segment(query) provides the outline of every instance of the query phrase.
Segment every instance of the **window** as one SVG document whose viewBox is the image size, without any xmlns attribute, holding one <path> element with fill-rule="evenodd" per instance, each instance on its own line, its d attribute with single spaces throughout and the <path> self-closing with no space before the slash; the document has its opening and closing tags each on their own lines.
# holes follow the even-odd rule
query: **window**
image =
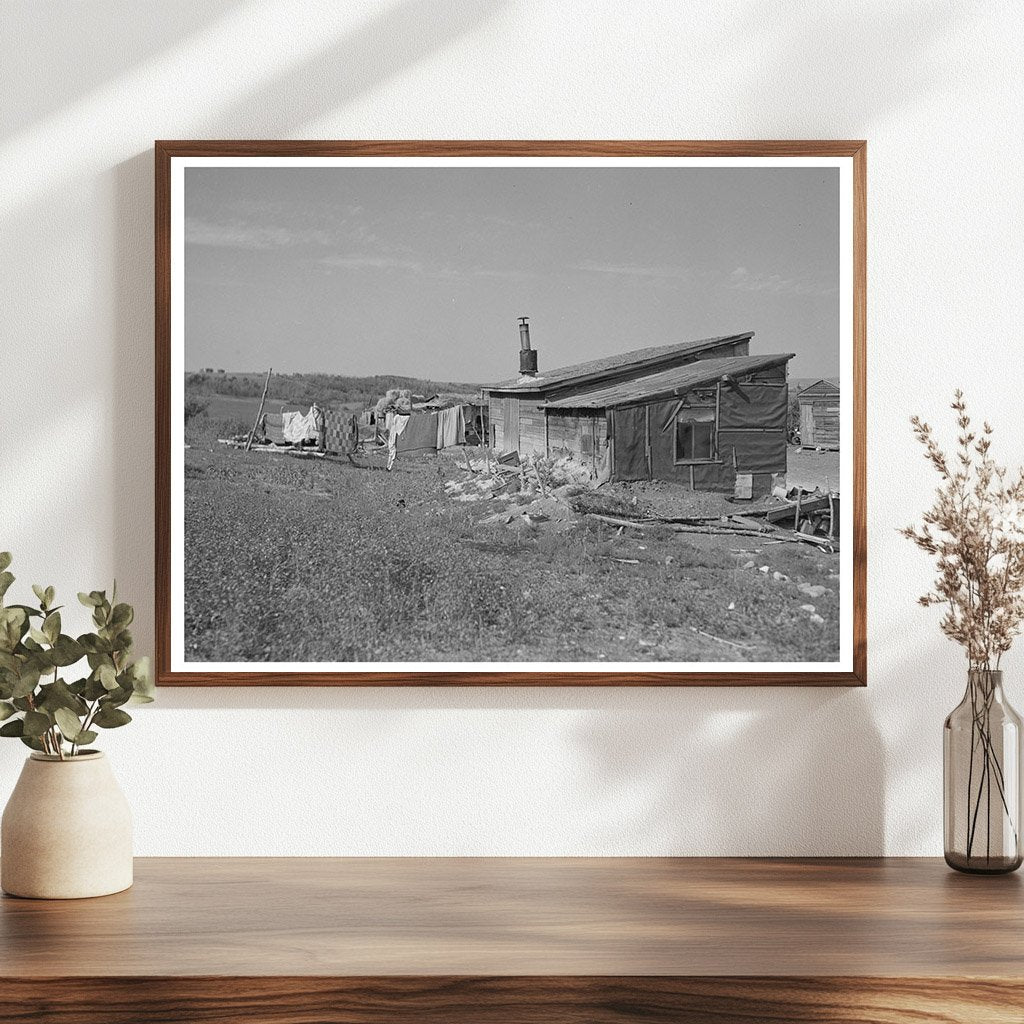
<svg viewBox="0 0 1024 1024">
<path fill-rule="evenodd" d="M 677 411 L 675 423 L 675 463 L 707 462 L 716 460 L 715 443 L 715 413 L 713 409 L 700 409 L 684 408 Z"/>
</svg>

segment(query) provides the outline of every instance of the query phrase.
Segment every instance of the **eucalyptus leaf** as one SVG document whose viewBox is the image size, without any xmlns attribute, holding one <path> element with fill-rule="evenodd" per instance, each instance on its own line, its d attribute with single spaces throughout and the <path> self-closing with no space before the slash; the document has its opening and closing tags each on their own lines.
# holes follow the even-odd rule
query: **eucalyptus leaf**
<svg viewBox="0 0 1024 1024">
<path fill-rule="evenodd" d="M 6 551 L 0 551 L 0 571 L 6 570 L 10 565 L 12 561 L 12 556 L 10 552 Z"/>
<path fill-rule="evenodd" d="M 36 704 L 39 709 L 54 712 L 59 708 L 67 709 L 79 717 L 83 717 L 88 711 L 88 706 L 68 685 L 62 678 L 42 686 Z"/>
<path fill-rule="evenodd" d="M 88 701 L 94 701 L 106 695 L 108 691 L 95 675 L 91 675 L 85 682 L 84 688 L 81 695 Z"/>
<path fill-rule="evenodd" d="M 30 627 L 29 632 L 29 637 L 39 645 L 45 645 L 51 643 L 50 638 L 41 630 L 35 627 Z"/>
<path fill-rule="evenodd" d="M 78 638 L 78 642 L 88 653 L 105 654 L 109 655 L 112 649 L 109 640 L 96 634 L 84 634 Z M 96 666 L 90 661 L 91 668 Z"/>
<path fill-rule="evenodd" d="M 15 577 L 10 573 L 6 571 L 2 571 L 0 574 L 0 599 L 4 596 L 11 585 L 14 581 Z"/>
<path fill-rule="evenodd" d="M 52 659 L 54 666 L 65 667 L 75 664 L 85 656 L 86 652 L 76 640 L 62 633 L 55 642 L 52 653 Z"/>
<path fill-rule="evenodd" d="M 61 707 L 54 710 L 54 718 L 63 736 L 71 742 L 78 742 L 82 730 L 82 722 L 76 714 L 67 708 Z"/>
<path fill-rule="evenodd" d="M 17 608 L 22 610 L 28 618 L 29 617 L 44 618 L 45 617 L 42 611 L 35 607 L 21 604 L 12 604 L 7 606 L 9 608 Z"/>
<path fill-rule="evenodd" d="M 0 701 L 0 721 L 4 721 L 18 712 L 14 705 L 7 701 Z"/>
<path fill-rule="evenodd" d="M 133 683 L 135 694 L 140 697 L 152 697 L 155 692 L 155 686 L 152 679 L 150 657 L 142 657 L 132 664 L 129 670 Z"/>
<path fill-rule="evenodd" d="M 115 670 L 111 664 L 101 664 L 96 671 L 96 676 L 106 690 L 111 691 L 118 688 L 118 683 Z"/>
<path fill-rule="evenodd" d="M 23 735 L 19 737 L 22 743 L 36 751 L 45 752 L 45 748 L 40 740 L 34 737 L 28 737 Z M 1 727 L 0 729 L 0 735 L 4 735 Z"/>
<path fill-rule="evenodd" d="M 51 644 L 55 643 L 61 632 L 61 618 L 59 612 L 52 611 L 45 619 L 42 625 L 41 630 Z"/>
<path fill-rule="evenodd" d="M 134 617 L 134 612 L 131 606 L 125 603 L 120 603 L 115 605 L 111 613 L 110 624 L 115 627 L 122 628 L 130 625 Z"/>
<path fill-rule="evenodd" d="M 104 729 L 110 729 L 119 727 L 127 724 L 132 721 L 131 716 L 120 708 L 107 705 L 103 705 L 94 717 L 93 724 Z"/>
<path fill-rule="evenodd" d="M 92 743 L 98 736 L 97 731 L 85 730 L 78 734 L 78 736 L 75 741 L 76 744 L 81 745 Z"/>
<path fill-rule="evenodd" d="M 19 718 L 7 722 L 0 727 L 0 737 L 20 737 L 24 735 L 24 723 L 23 719 Z"/>
<path fill-rule="evenodd" d="M 45 603 L 47 607 L 52 609 L 53 603 L 55 599 L 55 588 L 52 586 L 47 586 L 44 593 Z"/>
<path fill-rule="evenodd" d="M 94 593 L 87 594 L 80 591 L 77 596 L 80 603 L 87 607 L 94 607 L 99 603 L 97 595 Z"/>
<path fill-rule="evenodd" d="M 31 588 L 42 606 L 46 607 L 46 592 L 45 588 L 37 584 L 33 584 Z"/>
<path fill-rule="evenodd" d="M 23 729 L 24 735 L 32 737 L 40 737 L 49 730 L 52 724 L 50 717 L 44 713 L 36 711 L 30 711 L 25 714 L 23 725 Z"/>
<path fill-rule="evenodd" d="M 0 649 L 11 653 L 22 638 L 27 628 L 28 617 L 23 609 L 16 607 L 0 609 Z"/>
<path fill-rule="evenodd" d="M 128 684 L 107 692 L 101 703 L 105 706 L 118 707 L 129 702 L 134 692 L 129 682 Z"/>
<path fill-rule="evenodd" d="M 39 682 L 40 676 L 40 671 L 38 667 L 26 664 L 23 668 L 18 680 L 15 684 L 12 690 L 12 697 L 25 698 L 31 695 L 35 690 Z"/>
</svg>

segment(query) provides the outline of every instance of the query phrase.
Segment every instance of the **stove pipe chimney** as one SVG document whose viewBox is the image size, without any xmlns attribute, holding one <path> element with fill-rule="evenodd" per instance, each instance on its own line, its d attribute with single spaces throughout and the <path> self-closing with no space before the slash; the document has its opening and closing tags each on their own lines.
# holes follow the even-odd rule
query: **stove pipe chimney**
<svg viewBox="0 0 1024 1024">
<path fill-rule="evenodd" d="M 519 317 L 520 342 L 521 346 L 520 355 L 520 373 L 524 376 L 537 376 L 537 352 L 531 348 L 528 317 Z"/>
</svg>

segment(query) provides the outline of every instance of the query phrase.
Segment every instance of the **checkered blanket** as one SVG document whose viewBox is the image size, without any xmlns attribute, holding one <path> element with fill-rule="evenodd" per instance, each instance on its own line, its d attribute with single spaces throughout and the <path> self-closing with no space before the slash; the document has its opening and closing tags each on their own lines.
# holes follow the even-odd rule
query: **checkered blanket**
<svg viewBox="0 0 1024 1024">
<path fill-rule="evenodd" d="M 350 454 L 358 451 L 359 439 L 359 421 L 358 416 L 350 412 L 327 409 L 324 413 L 325 421 L 325 445 L 328 450 L 334 451 L 344 454 Z"/>
</svg>

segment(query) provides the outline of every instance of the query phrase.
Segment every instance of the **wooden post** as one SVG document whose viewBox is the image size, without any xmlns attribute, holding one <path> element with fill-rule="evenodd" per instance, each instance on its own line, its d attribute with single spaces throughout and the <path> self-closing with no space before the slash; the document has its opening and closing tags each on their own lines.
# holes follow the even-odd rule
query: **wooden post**
<svg viewBox="0 0 1024 1024">
<path fill-rule="evenodd" d="M 826 477 L 826 484 L 828 492 L 829 504 L 829 526 L 828 539 L 834 539 L 836 526 L 835 519 L 835 515 L 834 498 L 828 477 Z"/>
<path fill-rule="evenodd" d="M 536 459 L 536 455 L 534 455 L 532 465 L 543 499 L 547 497 L 546 489 L 537 465 Z"/>
<path fill-rule="evenodd" d="M 794 532 L 799 532 L 800 517 L 802 496 L 803 490 L 802 486 L 798 486 L 798 492 L 795 512 L 794 515 Z"/>
<path fill-rule="evenodd" d="M 267 395 L 272 371 L 272 367 L 268 371 L 258 411 L 244 449 L 248 452 L 251 448 L 256 430 L 263 412 L 265 402 Z"/>
</svg>

